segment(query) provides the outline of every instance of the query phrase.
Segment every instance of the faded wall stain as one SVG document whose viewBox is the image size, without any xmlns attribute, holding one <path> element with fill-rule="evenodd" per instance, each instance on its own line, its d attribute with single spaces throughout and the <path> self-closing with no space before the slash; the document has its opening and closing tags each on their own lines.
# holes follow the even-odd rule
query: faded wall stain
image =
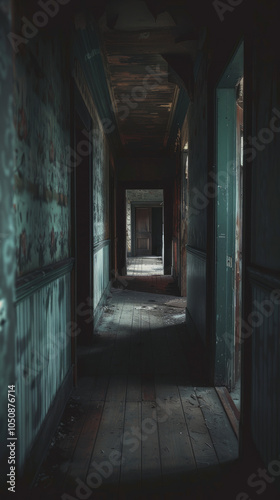
<svg viewBox="0 0 280 500">
<path fill-rule="evenodd" d="M 70 142 L 69 130 L 70 110 L 68 59 L 59 35 L 55 34 L 48 40 L 38 36 L 35 40 L 29 43 L 25 51 L 15 57 L 14 111 L 14 119 L 17 136 L 15 152 L 16 159 L 14 204 L 16 231 L 17 274 L 20 275 L 69 257 L 70 185 L 69 167 L 67 169 L 67 147 Z M 62 50 L 56 49 L 62 46 Z"/>
</svg>

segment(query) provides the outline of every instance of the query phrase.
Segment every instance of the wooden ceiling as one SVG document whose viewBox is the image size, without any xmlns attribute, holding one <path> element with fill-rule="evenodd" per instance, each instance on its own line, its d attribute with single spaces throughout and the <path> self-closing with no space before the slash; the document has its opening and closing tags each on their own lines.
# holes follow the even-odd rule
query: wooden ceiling
<svg viewBox="0 0 280 500">
<path fill-rule="evenodd" d="M 224 38 L 227 34 L 228 24 L 220 21 L 212 1 L 202 0 L 81 0 L 73 5 L 76 18 L 81 12 L 85 13 L 76 24 L 76 29 L 80 31 L 79 52 L 78 56 L 88 80 L 100 115 L 113 123 L 115 132 L 109 137 L 125 155 L 155 155 L 174 151 L 178 130 L 182 126 L 189 103 L 194 98 L 194 84 L 204 44 L 213 39 L 222 50 Z M 237 8 L 237 17 L 232 16 L 235 31 L 241 25 Z M 100 64 L 102 68 L 102 78 L 97 81 L 96 72 L 100 75 Z M 95 35 L 98 34 L 98 42 L 96 45 Z"/>
<path fill-rule="evenodd" d="M 105 12 L 99 19 L 99 26 L 104 65 L 113 108 L 122 145 L 128 154 L 140 154 L 159 153 L 165 150 L 172 127 L 176 126 L 174 122 L 175 113 L 180 92 L 188 92 L 191 99 L 191 84 L 193 77 L 193 69 L 198 49 L 199 30 L 187 14 L 184 1 L 180 0 L 174 2 L 130 0 L 116 0 L 107 4 Z"/>
</svg>

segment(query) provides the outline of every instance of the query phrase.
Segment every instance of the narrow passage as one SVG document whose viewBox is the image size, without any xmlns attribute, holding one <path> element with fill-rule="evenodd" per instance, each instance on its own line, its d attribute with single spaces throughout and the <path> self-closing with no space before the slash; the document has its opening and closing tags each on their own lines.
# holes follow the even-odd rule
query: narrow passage
<svg viewBox="0 0 280 500">
<path fill-rule="evenodd" d="M 169 295 L 136 292 L 121 288 L 113 289 L 95 336 L 94 346 L 79 349 L 79 384 L 73 393 L 55 436 L 47 458 L 42 466 L 32 493 L 32 498 L 48 498 L 68 500 L 73 498 L 122 499 L 208 498 L 208 487 L 220 473 L 222 466 L 235 460 L 238 455 L 238 442 L 214 388 L 205 385 L 203 351 L 195 342 L 190 319 L 186 311 L 186 299 Z"/>
</svg>

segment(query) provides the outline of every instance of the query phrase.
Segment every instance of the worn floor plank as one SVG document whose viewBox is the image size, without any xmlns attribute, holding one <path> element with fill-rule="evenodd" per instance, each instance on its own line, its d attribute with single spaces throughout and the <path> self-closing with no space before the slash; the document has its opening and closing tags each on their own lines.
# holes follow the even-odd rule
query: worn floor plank
<svg viewBox="0 0 280 500">
<path fill-rule="evenodd" d="M 141 402 L 127 402 L 126 405 L 124 421 L 124 428 L 122 444 L 122 460 L 120 484 L 120 498 L 131 498 L 134 494 L 136 498 L 140 498 L 141 494 L 141 443 L 142 439 L 141 416 Z"/>
<path fill-rule="evenodd" d="M 203 415 L 210 434 L 220 463 L 226 462 L 237 458 L 238 454 L 238 442 L 234 432 L 223 408 L 214 388 L 197 388 L 196 391 L 197 398 L 199 398 Z"/>
<path fill-rule="evenodd" d="M 79 437 L 79 444 L 74 451 L 71 463 L 67 473 L 66 482 L 70 475 L 73 478 L 79 477 L 83 481 L 85 481 L 91 458 L 92 453 L 95 443 L 101 419 L 104 403 L 103 401 L 97 402 L 95 401 L 90 403 L 84 424 Z"/>
<path fill-rule="evenodd" d="M 87 483 L 94 491 L 98 490 L 98 494 L 104 492 L 114 498 L 118 497 L 118 491 L 121 467 L 122 439 L 124 428 L 125 402 L 121 401 L 108 401 L 105 404 L 97 438 L 92 453 L 90 466 L 87 475 Z"/>
<path fill-rule="evenodd" d="M 195 390 L 191 387 L 180 386 L 179 389 L 186 421 L 196 462 L 197 467 L 200 468 L 218 464 L 218 460 L 212 440 L 200 407 L 200 401 L 196 396 Z"/>
<path fill-rule="evenodd" d="M 93 346 L 80 349 L 79 383 L 73 394 L 81 409 L 80 419 L 73 422 L 73 433 L 56 443 L 52 460 L 61 460 L 55 474 L 43 464 L 41 472 L 50 479 L 38 482 L 32 493 L 42 500 L 42 492 L 49 498 L 54 496 L 55 486 L 61 494 L 61 483 L 65 493 L 75 498 L 77 487 L 84 497 L 113 500 L 190 498 L 203 500 L 207 498 L 200 473 L 206 482 L 208 471 L 220 471 L 220 465 L 237 458 L 238 443 L 214 388 L 196 386 L 195 371 L 196 361 L 193 357 L 192 337 L 185 325 L 185 304 L 179 300 L 175 303 L 171 296 L 116 289 L 112 294 L 96 333 L 96 339 Z M 157 277 L 164 282 L 165 277 Z"/>
</svg>

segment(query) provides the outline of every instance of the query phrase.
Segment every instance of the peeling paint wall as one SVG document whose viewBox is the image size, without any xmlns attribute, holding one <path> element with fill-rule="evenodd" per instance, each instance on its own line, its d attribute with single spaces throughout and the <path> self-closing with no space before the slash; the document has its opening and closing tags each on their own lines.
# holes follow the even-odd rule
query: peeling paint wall
<svg viewBox="0 0 280 500">
<path fill-rule="evenodd" d="M 38 35 L 15 59 L 15 78 L 14 91 L 15 95 L 14 120 L 17 133 L 16 150 L 14 207 L 16 224 L 16 238 L 17 270 L 18 276 L 69 257 L 70 231 L 69 225 L 70 211 L 70 178 L 67 167 L 67 157 L 69 142 L 69 73 L 67 52 L 59 35 L 54 33 L 51 38 L 45 39 Z"/>
<path fill-rule="evenodd" d="M 10 10 L 8 1 L 2 1 L 0 7 L 0 107 L 1 111 L 0 128 L 0 245 L 0 373 L 0 440 L 1 444 L 0 451 L 0 490 L 7 491 L 8 454 L 6 446 L 7 432 L 7 419 L 8 385 L 15 385 L 15 313 L 13 301 L 14 297 L 15 263 L 14 223 L 12 203 L 13 191 L 13 171 L 14 131 L 12 115 L 13 111 L 12 78 L 12 56 L 6 35 L 10 29 Z"/>
<path fill-rule="evenodd" d="M 71 320 L 70 304 L 71 290 L 71 262 L 64 271 L 62 263 L 70 257 L 70 221 L 71 211 L 69 166 L 67 162 L 70 142 L 70 95 L 69 46 L 63 34 L 55 29 L 41 30 L 14 54 L 13 117 L 16 137 L 14 149 L 14 184 L 13 209 L 15 229 L 17 285 L 16 292 L 17 337 L 15 346 L 17 398 L 17 426 L 22 438 L 18 445 L 17 468 L 20 477 L 33 460 L 33 474 L 36 469 L 36 462 L 44 452 L 43 448 L 34 456 L 34 448 L 48 445 L 53 428 L 47 428 L 50 422 L 57 423 L 53 405 L 58 400 L 62 407 L 70 393 L 72 381 L 70 343 L 67 327 Z M 14 3 L 13 28 L 16 33 L 20 33 L 18 24 L 23 15 L 28 16 L 28 2 Z M 67 390 L 58 395 L 67 382 Z M 44 429 L 44 439 L 38 437 Z M 24 285 L 30 285 L 26 293 Z"/>
</svg>

